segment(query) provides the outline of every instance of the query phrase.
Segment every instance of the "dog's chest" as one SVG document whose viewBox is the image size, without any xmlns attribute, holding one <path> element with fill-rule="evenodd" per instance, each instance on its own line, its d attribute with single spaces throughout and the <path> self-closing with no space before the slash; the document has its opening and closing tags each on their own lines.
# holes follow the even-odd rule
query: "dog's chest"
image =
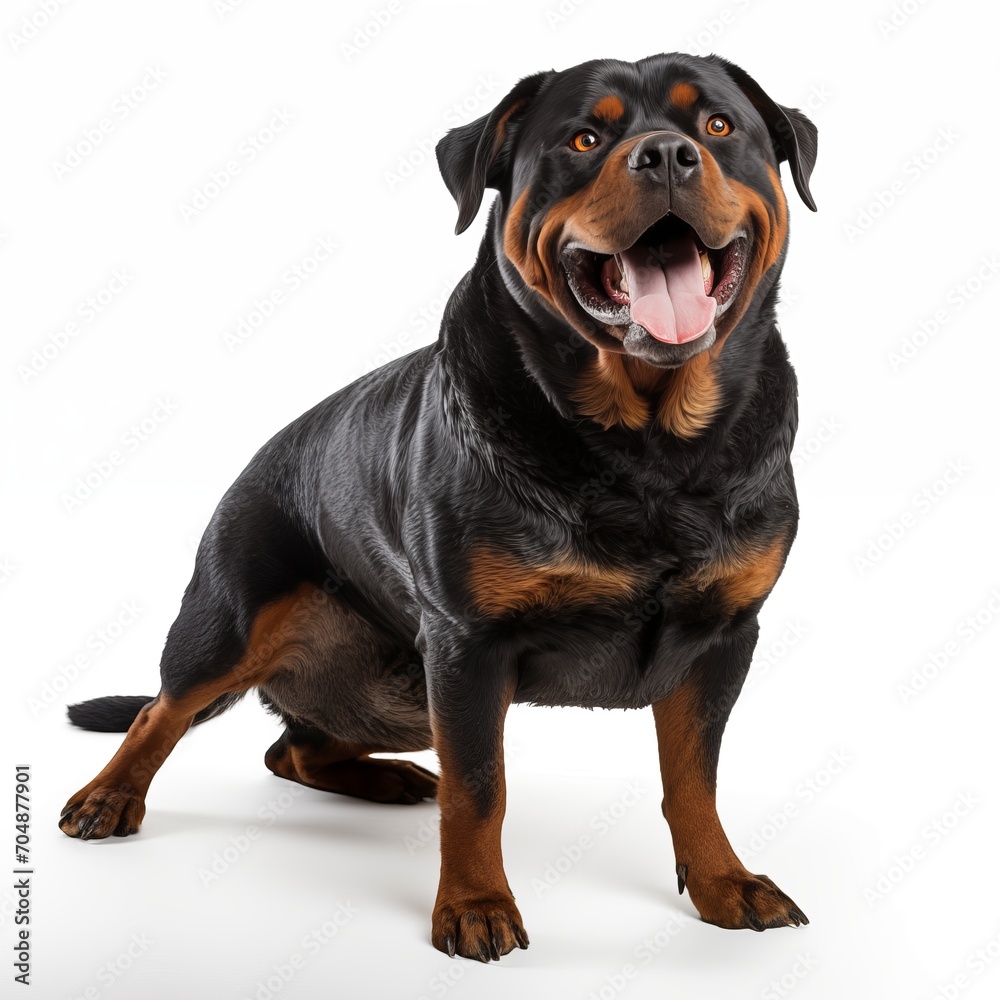
<svg viewBox="0 0 1000 1000">
<path fill-rule="evenodd" d="M 531 561 L 494 546 L 477 546 L 470 558 L 469 593 L 479 614 L 503 627 L 519 646 L 519 687 L 516 700 L 540 704 L 614 708 L 639 707 L 666 695 L 687 662 L 698 635 L 722 626 L 768 593 L 779 575 L 787 546 L 783 534 L 772 539 L 738 545 L 727 536 L 719 549 L 684 558 L 666 549 L 649 548 L 643 556 L 632 550 L 629 559 L 613 562 L 592 560 L 578 554 Z"/>
</svg>

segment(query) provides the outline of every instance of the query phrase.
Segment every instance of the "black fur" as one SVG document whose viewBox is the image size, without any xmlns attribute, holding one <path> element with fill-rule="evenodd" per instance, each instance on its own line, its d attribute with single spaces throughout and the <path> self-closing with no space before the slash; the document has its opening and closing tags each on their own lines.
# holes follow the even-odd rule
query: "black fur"
<svg viewBox="0 0 1000 1000">
<path fill-rule="evenodd" d="M 72 724 L 80 728 L 91 731 L 114 733 L 127 732 L 143 707 L 154 700 L 154 696 L 106 696 L 67 706 L 67 715 Z M 194 716 L 193 725 L 199 724 L 220 714 L 237 702 L 242 695 L 225 695 Z"/>
<path fill-rule="evenodd" d="M 127 732 L 144 705 L 152 701 L 154 696 L 106 696 L 67 707 L 67 714 L 73 724 L 86 730 L 102 732 Z"/>
</svg>

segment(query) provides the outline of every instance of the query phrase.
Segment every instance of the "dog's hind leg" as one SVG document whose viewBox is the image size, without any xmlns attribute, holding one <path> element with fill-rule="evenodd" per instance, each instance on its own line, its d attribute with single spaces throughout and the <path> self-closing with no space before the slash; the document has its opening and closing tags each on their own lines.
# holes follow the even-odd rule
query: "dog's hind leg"
<svg viewBox="0 0 1000 1000">
<path fill-rule="evenodd" d="M 409 761 L 371 757 L 372 753 L 394 753 L 427 749 L 432 744 L 423 665 L 415 651 L 382 634 L 372 623 L 338 597 L 330 594 L 317 610 L 312 627 L 313 648 L 278 671 L 259 689 L 261 700 L 284 719 L 287 729 L 265 754 L 265 764 L 274 774 L 313 788 L 376 801 L 411 804 L 436 795 L 437 775 Z"/>
<path fill-rule="evenodd" d="M 67 801 L 58 826 L 69 836 L 86 840 L 136 833 L 145 813 L 145 796 L 154 775 L 200 711 L 235 700 L 251 688 L 261 684 L 308 645 L 310 626 L 317 605 L 328 598 L 316 585 L 304 583 L 254 609 L 238 615 L 209 588 L 194 585 L 186 593 L 180 613 L 169 633 L 161 665 L 162 691 L 140 710 L 117 753 L 101 772 Z"/>
<path fill-rule="evenodd" d="M 393 748 L 385 746 L 352 744 L 327 735 L 315 728 L 304 726 L 289 726 L 265 754 L 265 764 L 274 774 L 310 787 L 378 802 L 412 804 L 435 796 L 438 780 L 434 773 L 410 761 L 369 757 L 374 752 L 392 752 Z"/>
</svg>

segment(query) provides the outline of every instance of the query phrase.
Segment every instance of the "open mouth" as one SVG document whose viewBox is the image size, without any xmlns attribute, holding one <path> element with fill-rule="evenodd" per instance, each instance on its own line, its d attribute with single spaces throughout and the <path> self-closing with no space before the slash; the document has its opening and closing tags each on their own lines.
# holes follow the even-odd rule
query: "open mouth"
<svg viewBox="0 0 1000 1000">
<path fill-rule="evenodd" d="M 583 310 L 605 325 L 626 327 L 634 323 L 642 327 L 656 340 L 679 345 L 699 338 L 711 329 L 740 291 L 745 269 L 749 239 L 742 233 L 721 249 L 708 248 L 691 226 L 670 212 L 644 232 L 633 245 L 613 254 L 600 254 L 576 242 L 568 245 L 561 255 L 569 286 Z"/>
</svg>

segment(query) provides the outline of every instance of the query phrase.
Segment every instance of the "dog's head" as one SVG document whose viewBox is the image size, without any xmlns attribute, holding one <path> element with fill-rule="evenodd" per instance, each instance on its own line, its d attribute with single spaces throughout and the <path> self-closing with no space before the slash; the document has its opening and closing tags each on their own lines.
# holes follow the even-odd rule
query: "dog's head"
<svg viewBox="0 0 1000 1000">
<path fill-rule="evenodd" d="M 436 147 L 441 172 L 459 207 L 458 233 L 470 226 L 488 186 L 501 192 L 498 245 L 527 289 L 598 348 L 635 357 L 661 368 L 676 367 L 725 338 L 741 320 L 761 282 L 773 280 L 787 240 L 787 206 L 778 176 L 779 163 L 787 159 L 796 188 L 806 205 L 815 210 L 808 184 L 816 154 L 816 128 L 801 112 L 776 104 L 746 72 L 721 58 L 666 54 L 631 63 L 600 59 L 560 72 L 545 72 L 522 79 L 490 114 L 448 133 Z"/>
</svg>

